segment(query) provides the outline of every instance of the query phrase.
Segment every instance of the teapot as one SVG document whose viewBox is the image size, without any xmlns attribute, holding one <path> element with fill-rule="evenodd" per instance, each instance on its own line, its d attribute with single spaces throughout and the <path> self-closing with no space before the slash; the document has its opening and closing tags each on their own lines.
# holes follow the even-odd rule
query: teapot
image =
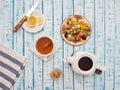
<svg viewBox="0 0 120 90">
<path fill-rule="evenodd" d="M 64 61 L 69 63 L 72 67 L 73 71 L 74 71 L 80 75 L 82 75 L 86 76 L 91 75 L 95 72 L 95 73 L 99 74 L 103 73 L 101 72 L 106 70 L 106 67 L 104 66 L 99 65 L 97 62 L 97 58 L 94 54 L 86 52 L 77 51 L 71 55 L 71 57 L 64 58 Z"/>
</svg>

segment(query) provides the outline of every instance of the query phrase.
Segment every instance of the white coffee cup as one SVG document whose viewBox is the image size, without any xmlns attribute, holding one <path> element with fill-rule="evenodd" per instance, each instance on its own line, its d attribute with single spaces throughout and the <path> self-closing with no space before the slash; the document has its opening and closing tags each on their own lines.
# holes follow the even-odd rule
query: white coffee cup
<svg viewBox="0 0 120 90">
<path fill-rule="evenodd" d="M 46 57 L 52 54 L 55 48 L 55 44 L 52 38 L 46 35 L 42 35 L 44 36 L 39 36 L 41 37 L 37 38 L 34 44 L 35 50 L 38 54 L 39 53 L 40 56 Z M 44 37 L 50 39 L 51 40 L 53 44 L 53 48 L 51 52 L 47 54 L 43 54 L 38 51 L 36 45 L 39 39 L 44 38 Z"/>
<path fill-rule="evenodd" d="M 77 73 L 81 75 L 86 75 L 84 76 L 92 75 L 95 71 L 97 74 L 101 74 L 103 70 L 104 72 L 106 69 L 106 67 L 104 66 L 99 65 L 97 62 L 97 58 L 94 54 L 86 52 L 82 52 L 78 51 L 76 52 L 70 57 L 64 59 L 64 61 L 65 61 L 71 64 L 73 70 Z M 78 62 L 79 64 L 79 61 L 84 57 L 86 57 L 90 59 L 92 63 L 91 69 L 90 67 L 89 70 L 84 70 L 80 68 Z"/>
<path fill-rule="evenodd" d="M 54 39 L 53 39 L 49 36 L 46 34 L 41 34 L 40 37 L 37 38 L 34 42 L 34 44 L 32 48 L 31 46 L 31 50 L 36 54 L 44 58 L 44 60 L 47 60 L 47 57 L 51 55 L 52 55 L 55 50 L 55 43 Z M 47 54 L 43 54 L 38 51 L 36 45 L 39 39 L 43 38 L 44 37 L 49 38 L 51 40 L 53 44 L 53 48 L 51 52 Z"/>
<path fill-rule="evenodd" d="M 96 56 L 94 55 L 85 54 L 83 55 L 82 56 L 77 59 L 79 59 L 77 63 L 78 63 L 79 62 L 81 58 L 86 58 L 84 57 L 90 58 L 90 59 L 92 62 L 92 66 L 89 70 L 85 70 L 87 71 L 81 69 L 78 65 L 79 64 L 77 64 L 77 68 L 81 74 L 86 75 L 91 75 L 95 72 L 100 72 L 101 73 L 104 69 L 103 70 L 104 66 L 99 65 L 96 60 L 97 60 Z M 82 63 L 82 62 L 81 61 L 81 63 Z"/>
</svg>

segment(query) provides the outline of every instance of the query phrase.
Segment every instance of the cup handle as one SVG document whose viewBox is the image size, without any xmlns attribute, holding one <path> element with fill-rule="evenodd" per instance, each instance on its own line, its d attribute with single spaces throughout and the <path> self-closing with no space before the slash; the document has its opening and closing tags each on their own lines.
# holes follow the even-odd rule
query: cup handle
<svg viewBox="0 0 120 90">
<path fill-rule="evenodd" d="M 98 64 L 95 71 L 96 74 L 101 74 L 103 72 L 101 71 L 106 71 L 106 67 L 104 66 L 102 66 Z"/>
</svg>

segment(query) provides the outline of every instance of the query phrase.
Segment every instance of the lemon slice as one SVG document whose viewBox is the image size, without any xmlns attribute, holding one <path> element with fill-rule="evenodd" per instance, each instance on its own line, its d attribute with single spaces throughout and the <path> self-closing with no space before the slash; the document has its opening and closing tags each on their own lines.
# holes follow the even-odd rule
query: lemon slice
<svg viewBox="0 0 120 90">
<path fill-rule="evenodd" d="M 40 26 L 42 23 L 43 22 L 42 17 L 38 16 L 38 25 Z"/>
<path fill-rule="evenodd" d="M 35 16 L 31 16 L 27 18 L 27 22 L 30 27 L 35 27 L 37 24 L 37 17 Z"/>
</svg>

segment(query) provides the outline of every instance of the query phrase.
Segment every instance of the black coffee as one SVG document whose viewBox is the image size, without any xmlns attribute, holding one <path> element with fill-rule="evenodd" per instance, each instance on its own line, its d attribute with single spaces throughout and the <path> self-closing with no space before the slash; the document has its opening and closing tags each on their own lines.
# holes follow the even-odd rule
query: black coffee
<svg viewBox="0 0 120 90">
<path fill-rule="evenodd" d="M 79 60 L 78 64 L 79 68 L 84 71 L 87 71 L 91 69 L 93 65 L 93 63 L 91 59 L 92 58 L 87 57 L 83 57 Z"/>
</svg>

